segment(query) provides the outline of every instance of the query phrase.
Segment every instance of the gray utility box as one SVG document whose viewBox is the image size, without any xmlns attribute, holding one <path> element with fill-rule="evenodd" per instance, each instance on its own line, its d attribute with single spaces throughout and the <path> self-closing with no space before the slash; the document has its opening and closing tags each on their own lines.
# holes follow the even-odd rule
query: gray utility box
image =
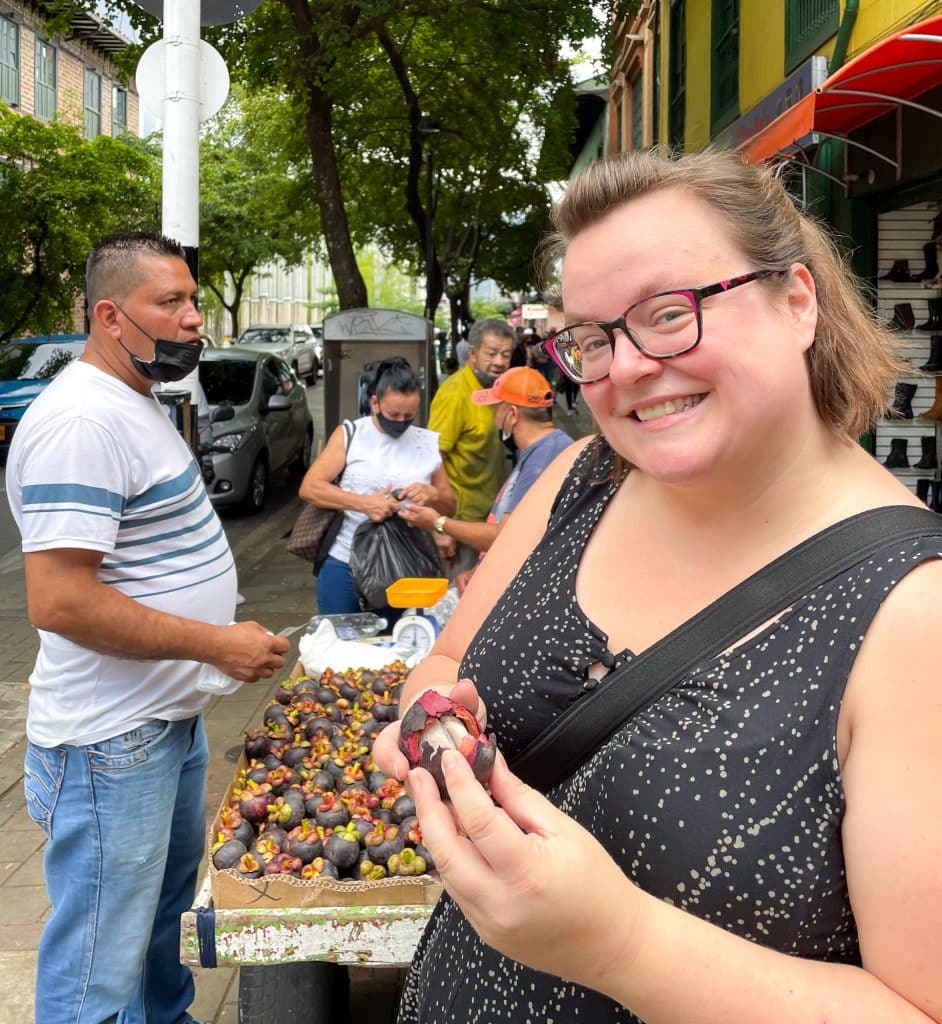
<svg viewBox="0 0 942 1024">
<path fill-rule="evenodd" d="M 366 365 L 394 356 L 400 356 L 408 360 L 421 383 L 421 399 L 416 425 L 427 425 L 429 405 L 437 387 L 437 377 L 432 323 L 423 317 L 408 312 L 378 308 L 361 308 L 341 311 L 327 316 L 323 322 L 324 368 L 325 440 L 344 419 L 354 419 L 361 415 L 359 394 L 361 378 Z"/>
</svg>

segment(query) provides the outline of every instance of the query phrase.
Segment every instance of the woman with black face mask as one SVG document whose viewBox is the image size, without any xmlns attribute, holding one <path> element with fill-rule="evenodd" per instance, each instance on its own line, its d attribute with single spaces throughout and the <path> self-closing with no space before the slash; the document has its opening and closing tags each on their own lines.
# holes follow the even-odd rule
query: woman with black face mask
<svg viewBox="0 0 942 1024">
<path fill-rule="evenodd" d="M 407 360 L 399 356 L 383 360 L 376 368 L 372 386 L 368 388 L 370 412 L 352 422 L 353 433 L 347 446 L 344 425 L 338 426 L 306 473 L 299 492 L 302 499 L 323 508 L 343 509 L 342 524 L 316 580 L 318 613 L 322 614 L 349 613 L 363 608 L 350 571 L 351 546 L 356 529 L 367 520 L 378 523 L 395 515 L 404 503 L 430 506 L 443 515 L 452 515 L 457 503 L 441 461 L 437 433 L 414 425 L 420 403 L 420 383 Z M 391 625 L 401 611 L 386 607 L 370 609 L 383 614 Z"/>
</svg>

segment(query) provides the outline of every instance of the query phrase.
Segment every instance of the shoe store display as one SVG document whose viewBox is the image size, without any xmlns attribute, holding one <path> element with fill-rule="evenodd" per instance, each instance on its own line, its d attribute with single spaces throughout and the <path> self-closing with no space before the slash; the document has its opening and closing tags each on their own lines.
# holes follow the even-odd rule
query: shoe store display
<svg viewBox="0 0 942 1024">
<path fill-rule="evenodd" d="M 920 460 L 914 464 L 914 468 L 921 469 L 934 469 L 938 468 L 937 448 L 935 434 L 920 437 L 922 456 Z"/>
<path fill-rule="evenodd" d="M 930 342 L 930 354 L 927 363 L 921 366 L 920 370 L 931 373 L 942 373 L 942 335 L 932 335 Z"/>
<path fill-rule="evenodd" d="M 909 283 L 914 281 L 910 271 L 908 258 L 895 260 L 890 270 L 879 279 L 898 283 Z"/>
<path fill-rule="evenodd" d="M 919 415 L 921 419 L 938 421 L 942 419 L 942 376 L 937 376 L 935 379 L 936 390 L 934 403 L 930 409 Z"/>
<path fill-rule="evenodd" d="M 905 333 L 913 330 L 915 326 L 915 318 L 913 309 L 910 303 L 894 304 L 894 314 L 892 319 L 889 323 L 890 329 L 896 331 Z"/>
<path fill-rule="evenodd" d="M 917 390 L 917 385 L 904 382 L 898 382 L 895 387 L 895 391 L 893 403 L 889 411 L 891 418 L 913 419 L 912 400 Z"/>
<path fill-rule="evenodd" d="M 919 281 L 924 281 L 937 278 L 939 273 L 938 254 L 938 248 L 936 242 L 932 241 L 923 246 L 923 251 L 925 263 L 925 269 L 919 274 L 914 276 L 914 280 Z"/>
<path fill-rule="evenodd" d="M 929 313 L 929 317 L 927 321 L 919 325 L 914 329 L 922 331 L 942 331 L 942 298 L 930 298 L 928 301 Z"/>
<path fill-rule="evenodd" d="M 891 448 L 886 460 L 882 463 L 884 467 L 892 469 L 897 468 L 909 468 L 910 465 L 907 452 L 908 438 L 893 438 L 891 441 Z"/>
</svg>

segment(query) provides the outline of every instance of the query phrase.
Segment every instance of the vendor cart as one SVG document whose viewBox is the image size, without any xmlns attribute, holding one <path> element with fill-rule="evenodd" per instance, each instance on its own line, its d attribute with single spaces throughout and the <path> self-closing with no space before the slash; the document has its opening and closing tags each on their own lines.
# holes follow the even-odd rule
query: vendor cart
<svg viewBox="0 0 942 1024">
<path fill-rule="evenodd" d="M 239 967 L 239 1024 L 290 1024 L 295 1021 L 307 1024 L 345 1024 L 349 984 L 347 967 L 385 968 L 396 975 L 410 964 L 422 932 L 442 889 L 439 884 L 424 885 L 419 903 L 329 906 L 279 906 L 262 884 L 249 903 L 236 909 L 214 906 L 211 870 L 207 871 L 193 907 L 181 917 L 180 961 L 201 968 Z M 403 580 L 388 592 L 391 605 L 407 608 L 406 629 L 446 593 L 447 580 Z M 423 657 L 438 627 L 432 618 L 428 636 L 418 630 L 414 644 Z M 390 643 L 390 636 L 376 636 L 372 643 Z"/>
</svg>

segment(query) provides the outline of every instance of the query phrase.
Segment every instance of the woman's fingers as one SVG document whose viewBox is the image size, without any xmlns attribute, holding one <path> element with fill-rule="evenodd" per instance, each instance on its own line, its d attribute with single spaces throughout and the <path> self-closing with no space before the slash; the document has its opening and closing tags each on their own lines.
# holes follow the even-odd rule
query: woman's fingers
<svg viewBox="0 0 942 1024">
<path fill-rule="evenodd" d="M 399 748 L 398 744 L 400 729 L 398 721 L 387 725 L 376 737 L 373 744 L 372 755 L 377 764 L 384 773 L 399 780 L 404 780 L 409 770 L 408 761 Z"/>
<path fill-rule="evenodd" d="M 450 693 L 451 699 L 465 707 L 474 714 L 480 727 L 484 730 L 487 721 L 486 708 L 474 685 L 470 680 L 465 678 L 458 681 Z"/>
</svg>

